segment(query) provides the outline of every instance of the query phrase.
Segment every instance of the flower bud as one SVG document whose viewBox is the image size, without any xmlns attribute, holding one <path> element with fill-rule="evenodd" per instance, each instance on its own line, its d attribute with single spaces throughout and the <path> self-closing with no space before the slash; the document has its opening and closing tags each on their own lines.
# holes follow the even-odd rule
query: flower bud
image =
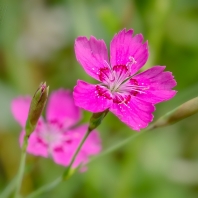
<svg viewBox="0 0 198 198">
<path fill-rule="evenodd" d="M 184 103 L 178 107 L 171 111 L 166 114 L 160 118 L 155 122 L 154 123 L 150 128 L 156 128 L 173 124 L 177 122 L 194 114 L 198 112 L 198 97 L 196 97 Z"/>
<path fill-rule="evenodd" d="M 92 117 L 90 119 L 89 125 L 89 129 L 88 129 L 90 132 L 99 126 L 104 118 L 107 114 L 109 110 L 108 109 L 102 112 L 97 113 L 93 113 Z"/>
<path fill-rule="evenodd" d="M 41 83 L 39 87 L 35 93 L 32 99 L 29 110 L 28 114 L 28 118 L 26 122 L 26 128 L 25 126 L 26 131 L 26 135 L 29 136 L 34 130 L 37 124 L 39 118 L 45 106 L 48 96 L 49 87 L 46 87 L 46 83 Z"/>
</svg>

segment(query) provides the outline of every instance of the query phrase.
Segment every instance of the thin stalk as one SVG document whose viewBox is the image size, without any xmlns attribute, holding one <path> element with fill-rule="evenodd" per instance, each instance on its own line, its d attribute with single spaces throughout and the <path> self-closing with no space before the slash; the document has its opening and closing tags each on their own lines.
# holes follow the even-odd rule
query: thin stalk
<svg viewBox="0 0 198 198">
<path fill-rule="evenodd" d="M 26 155 L 26 151 L 28 143 L 28 137 L 29 136 L 25 135 L 21 151 L 21 158 L 18 172 L 16 180 L 16 189 L 14 198 L 19 198 L 20 196 L 20 190 L 22 182 L 24 171 L 25 167 Z"/>
<path fill-rule="evenodd" d="M 116 144 L 112 146 L 111 146 L 105 150 L 95 157 L 94 157 L 90 160 L 89 161 L 87 164 L 89 164 L 101 157 L 102 157 L 109 154 L 110 153 L 111 153 L 116 150 L 132 141 L 133 140 L 137 137 L 141 135 L 146 132 L 150 131 L 154 129 L 153 124 L 150 124 L 148 127 L 139 133 L 137 133 L 127 138 L 124 138 L 126 139 L 120 141 Z"/>
<path fill-rule="evenodd" d="M 76 157 L 78 154 L 84 143 L 91 132 L 91 131 L 88 127 L 88 129 L 80 143 L 73 156 L 71 160 L 69 165 L 63 174 L 63 180 L 69 179 L 67 178 L 69 177 L 72 166 L 76 158 Z"/>
<path fill-rule="evenodd" d="M 61 180 L 62 182 L 62 177 L 59 177 L 52 182 L 43 186 L 26 197 L 27 198 L 32 198 L 36 197 L 44 192 L 48 192 L 49 191 L 55 187 L 59 184 L 60 184 Z"/>
<path fill-rule="evenodd" d="M 0 195 L 0 198 L 8 198 L 15 188 L 16 182 L 16 178 L 14 178 L 7 186 Z"/>
<path fill-rule="evenodd" d="M 142 135 L 143 132 L 148 131 L 146 130 L 144 131 L 143 131 L 140 133 L 136 133 L 136 134 L 129 137 L 123 140 L 112 146 L 111 146 L 105 150 L 95 157 L 94 157 L 86 164 L 89 164 L 101 157 L 102 157 L 109 154 L 109 153 L 113 153 L 112 152 L 127 144 L 137 137 L 141 135 Z"/>
</svg>

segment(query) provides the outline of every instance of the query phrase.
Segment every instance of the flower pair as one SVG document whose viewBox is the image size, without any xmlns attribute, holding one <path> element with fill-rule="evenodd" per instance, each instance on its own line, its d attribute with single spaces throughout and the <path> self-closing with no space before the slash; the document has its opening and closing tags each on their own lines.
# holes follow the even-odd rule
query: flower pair
<svg viewBox="0 0 198 198">
<path fill-rule="evenodd" d="M 165 66 L 155 66 L 141 73 L 137 73 L 145 64 L 149 55 L 147 42 L 143 43 L 143 37 L 140 33 L 132 37 L 133 31 L 124 29 L 114 36 L 110 45 L 110 61 L 106 45 L 103 40 L 98 40 L 92 36 L 89 40 L 85 37 L 78 37 L 75 42 L 75 53 L 77 59 L 87 73 L 101 83 L 96 85 L 90 84 L 79 79 L 74 89 L 74 102 L 70 93 L 66 90 L 61 89 L 52 93 L 49 99 L 46 114 L 46 122 L 41 117 L 35 130 L 30 137 L 27 151 L 35 155 L 46 157 L 50 155 L 56 163 L 68 166 L 81 140 L 87 129 L 88 125 L 82 125 L 78 127 L 73 127 L 80 119 L 81 116 L 78 107 L 96 113 L 103 112 L 108 110 L 115 114 L 119 119 L 133 129 L 138 131 L 142 128 L 146 128 L 153 118 L 152 114 L 155 109 L 155 104 L 171 99 L 177 92 L 171 89 L 177 85 L 171 72 L 164 72 Z M 99 153 L 101 149 L 100 140 L 96 130 L 89 135 L 85 143 L 78 154 L 73 166 L 76 167 L 81 163 L 85 164 L 88 160 L 88 156 Z M 16 119 L 24 128 L 30 102 L 30 97 L 22 98 L 19 97 L 13 101 L 12 107 L 12 111 Z M 21 134 L 20 141 L 22 142 L 24 134 L 24 130 Z"/>
</svg>

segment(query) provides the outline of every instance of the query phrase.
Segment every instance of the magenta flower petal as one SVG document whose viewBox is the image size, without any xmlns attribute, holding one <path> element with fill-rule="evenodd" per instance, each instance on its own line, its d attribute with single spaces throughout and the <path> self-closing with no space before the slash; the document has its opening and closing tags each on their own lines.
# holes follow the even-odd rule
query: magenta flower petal
<svg viewBox="0 0 198 198">
<path fill-rule="evenodd" d="M 112 97 L 110 92 L 106 87 L 98 85 L 92 85 L 80 80 L 78 80 L 77 84 L 74 89 L 73 95 L 74 95 L 75 104 L 80 107 L 92 112 L 100 112 L 105 110 L 109 108 L 112 103 Z"/>
<path fill-rule="evenodd" d="M 60 147 L 57 147 L 52 150 L 52 157 L 54 161 L 58 164 L 62 165 L 63 166 L 68 166 L 72 158 L 72 156 L 70 152 L 68 151 L 73 151 L 71 147 L 70 148 L 70 145 L 68 149 L 64 149 L 61 145 Z"/>
<path fill-rule="evenodd" d="M 46 117 L 48 122 L 56 122 L 58 123 L 65 128 L 69 127 L 77 123 L 81 118 L 81 114 L 80 109 L 76 106 L 75 105 L 72 97 L 72 93 L 70 91 L 62 89 L 59 89 L 59 90 L 52 92 L 49 98 L 46 113 Z"/>
<path fill-rule="evenodd" d="M 118 103 L 120 104 L 115 103 L 111 106 L 110 111 L 114 113 L 119 119 L 133 129 L 138 131 L 142 128 L 144 128 L 148 126 L 148 123 L 152 121 L 153 117 L 152 113 L 155 109 L 154 105 L 151 105 L 153 104 L 137 99 L 139 98 L 134 97 L 134 98 L 130 100 L 127 104 L 123 103 Z"/>
<path fill-rule="evenodd" d="M 42 138 L 43 127 L 46 127 L 44 122 L 40 119 L 39 122 L 39 127 L 37 124 L 37 126 L 34 132 L 33 132 L 29 138 L 28 143 L 27 152 L 36 156 L 48 157 L 48 145 L 46 141 Z M 20 135 L 20 145 L 22 146 L 24 135 L 25 135 L 25 131 L 22 131 Z M 42 124 L 42 128 L 41 126 Z"/>
<path fill-rule="evenodd" d="M 116 34 L 112 40 L 111 42 L 110 49 L 110 61 L 112 66 L 119 65 L 123 65 L 130 66 L 131 68 L 131 75 L 135 74 L 146 62 L 148 58 L 148 44 L 147 42 L 143 44 L 143 36 L 140 34 L 138 34 L 133 37 L 132 38 L 133 30 L 131 29 L 127 31 L 124 28 L 123 30 Z"/>
<path fill-rule="evenodd" d="M 104 41 L 102 40 L 98 40 L 94 37 L 92 35 L 89 41 L 86 37 L 78 37 L 75 41 L 75 51 L 76 57 L 78 61 L 83 67 L 86 72 L 91 76 L 96 79 L 99 80 L 98 74 L 99 69 L 106 67 L 109 61 L 108 60 L 108 53 L 106 45 Z"/>
<path fill-rule="evenodd" d="M 28 115 L 28 113 L 31 101 L 31 97 L 30 96 L 26 96 L 24 97 L 20 97 L 16 98 L 12 101 L 11 108 L 12 113 L 14 117 L 19 123 L 22 127 L 25 127 L 26 122 Z"/>
<path fill-rule="evenodd" d="M 64 146 L 60 147 L 57 147 L 53 150 L 52 155 L 55 162 L 61 165 L 68 166 L 74 154 L 88 127 L 88 125 L 80 125 L 82 126 L 73 129 L 65 133 L 65 138 L 67 135 L 67 139 L 64 143 Z M 98 131 L 93 131 L 88 137 L 77 156 L 72 167 L 75 168 L 81 164 L 85 164 L 88 162 L 89 156 L 98 154 L 101 150 L 101 145 L 100 138 L 97 132 Z"/>
<path fill-rule="evenodd" d="M 135 76 L 134 77 L 133 79 L 137 80 L 138 84 L 141 86 L 147 87 L 149 88 L 142 91 L 144 93 L 139 93 L 135 96 L 141 99 L 154 104 L 171 99 L 173 97 L 174 97 L 177 92 L 175 90 L 171 90 L 171 88 L 175 87 L 177 83 L 176 82 L 171 72 L 164 72 L 165 66 L 155 66 Z"/>
<path fill-rule="evenodd" d="M 36 133 L 34 133 L 30 136 L 29 140 L 28 149 L 27 147 L 27 152 L 36 156 L 48 157 L 48 147 Z"/>
</svg>

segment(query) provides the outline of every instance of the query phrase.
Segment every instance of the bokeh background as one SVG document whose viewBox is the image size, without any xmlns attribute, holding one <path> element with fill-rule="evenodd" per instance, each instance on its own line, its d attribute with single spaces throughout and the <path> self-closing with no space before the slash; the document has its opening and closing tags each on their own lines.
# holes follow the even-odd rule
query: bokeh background
<svg viewBox="0 0 198 198">
<path fill-rule="evenodd" d="M 33 95 L 41 81 L 46 81 L 52 91 L 60 87 L 72 89 L 78 78 L 93 83 L 93 79 L 87 75 L 76 61 L 74 51 L 74 41 L 76 37 L 81 35 L 88 36 L 93 35 L 98 38 L 104 39 L 108 46 L 114 34 L 123 28 L 133 28 L 136 33 L 143 33 L 145 40 L 149 40 L 150 58 L 144 69 L 148 68 L 153 65 L 166 65 L 168 70 L 172 71 L 178 83 L 177 87 L 178 93 L 175 98 L 170 101 L 158 105 L 155 114 L 155 119 L 182 103 L 198 95 L 198 0 L 192 0 L 53 0 L 17 0 L 0 0 L 0 193 L 11 180 L 17 172 L 20 156 L 20 151 L 18 139 L 21 128 L 13 118 L 10 109 L 10 102 L 15 96 L 27 94 Z M 76 174 L 68 181 L 63 183 L 51 191 L 38 197 L 47 198 L 63 198 L 144 198 L 198 198 L 198 115 L 194 115 L 174 125 L 142 134 L 126 145 L 111 153 L 95 160 L 89 164 L 87 172 Z M 55 164 L 52 160 L 28 155 L 26 172 L 22 188 L 22 194 L 26 195 L 44 184 L 52 181 L 63 173 L 64 167 Z M 128 128 L 110 113 L 99 128 L 104 150 L 120 141 L 137 133 Z M 84 117 L 82 122 L 87 122 L 92 113 L 83 112 Z"/>
</svg>

